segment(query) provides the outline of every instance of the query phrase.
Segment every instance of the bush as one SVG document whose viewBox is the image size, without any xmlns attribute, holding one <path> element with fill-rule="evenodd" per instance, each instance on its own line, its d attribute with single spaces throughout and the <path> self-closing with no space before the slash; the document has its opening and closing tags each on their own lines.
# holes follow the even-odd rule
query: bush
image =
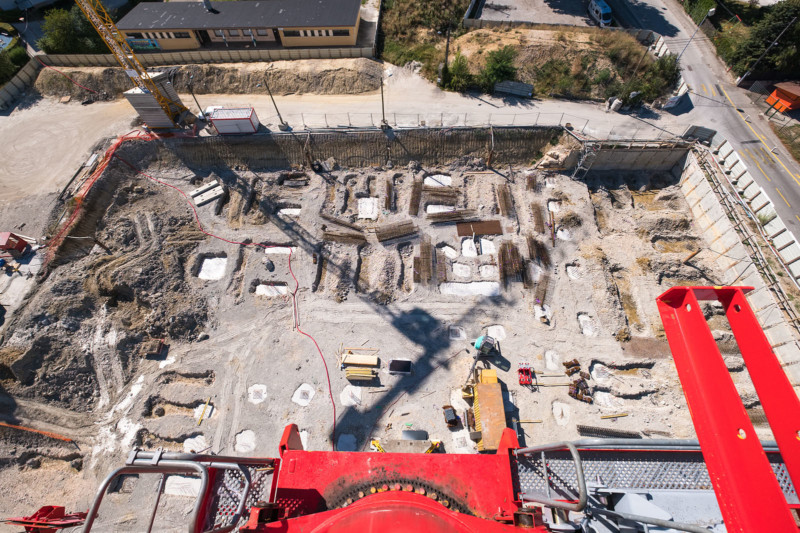
<svg viewBox="0 0 800 533">
<path fill-rule="evenodd" d="M 479 82 L 482 88 L 488 92 L 492 92 L 495 84 L 507 80 L 512 80 L 515 78 L 517 69 L 514 65 L 514 59 L 516 55 L 515 49 L 511 45 L 507 45 L 501 49 L 492 51 L 487 54 L 486 64 L 479 76 Z"/>
<path fill-rule="evenodd" d="M 469 88 L 473 83 L 473 78 L 469 70 L 467 59 L 458 50 L 452 64 L 448 70 L 449 80 L 448 78 L 447 88 L 453 91 L 462 92 Z"/>
<path fill-rule="evenodd" d="M 11 61 L 16 67 L 20 68 L 25 65 L 29 61 L 29 57 L 25 49 L 21 46 L 16 46 L 4 52 L 8 54 L 8 56 Z"/>
</svg>

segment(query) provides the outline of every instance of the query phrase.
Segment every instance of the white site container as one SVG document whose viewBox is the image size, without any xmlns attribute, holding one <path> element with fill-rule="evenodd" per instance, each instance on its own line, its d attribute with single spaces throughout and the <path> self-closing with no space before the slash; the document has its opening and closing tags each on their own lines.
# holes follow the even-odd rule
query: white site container
<svg viewBox="0 0 800 533">
<path fill-rule="evenodd" d="M 222 135 L 229 134 L 245 134 L 257 132 L 260 122 L 253 107 L 241 108 L 222 108 L 211 108 L 207 117 L 215 128 L 218 133 Z"/>
</svg>

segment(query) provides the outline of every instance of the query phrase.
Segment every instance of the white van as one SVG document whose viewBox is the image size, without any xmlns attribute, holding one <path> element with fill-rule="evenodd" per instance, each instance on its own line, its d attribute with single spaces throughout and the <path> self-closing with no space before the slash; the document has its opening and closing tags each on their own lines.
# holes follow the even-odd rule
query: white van
<svg viewBox="0 0 800 533">
<path fill-rule="evenodd" d="M 610 26 L 612 22 L 611 9 L 604 0 L 591 0 L 588 9 L 589 16 L 593 20 L 601 27 L 605 27 Z"/>
</svg>

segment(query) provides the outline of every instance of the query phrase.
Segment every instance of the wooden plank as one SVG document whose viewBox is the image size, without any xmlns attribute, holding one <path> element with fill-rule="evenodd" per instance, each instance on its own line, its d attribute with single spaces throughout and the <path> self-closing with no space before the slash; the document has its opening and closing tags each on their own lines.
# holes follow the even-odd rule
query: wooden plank
<svg viewBox="0 0 800 533">
<path fill-rule="evenodd" d="M 219 184 L 218 180 L 213 180 L 210 182 L 205 184 L 190 192 L 189 194 L 191 197 L 195 197 L 214 188 Z"/>
<path fill-rule="evenodd" d="M 345 353 L 342 359 L 342 365 L 368 366 L 372 366 L 376 367 L 379 365 L 377 356 Z"/>
<path fill-rule="evenodd" d="M 460 223 L 456 225 L 457 233 L 459 237 L 470 237 L 474 235 L 503 235 L 503 230 L 499 220 L 488 220 L 490 221 L 468 222 Z"/>
</svg>

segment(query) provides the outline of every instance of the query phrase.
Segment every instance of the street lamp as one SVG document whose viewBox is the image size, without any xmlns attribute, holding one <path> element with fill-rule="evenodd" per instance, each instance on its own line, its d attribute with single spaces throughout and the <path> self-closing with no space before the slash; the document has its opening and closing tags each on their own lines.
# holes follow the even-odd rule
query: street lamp
<svg viewBox="0 0 800 533">
<path fill-rule="evenodd" d="M 701 22 L 694 31 L 686 45 L 678 57 L 679 61 L 683 54 L 686 50 L 693 39 L 695 35 L 707 18 L 714 15 L 716 11 L 715 7 L 708 10 L 706 15 Z"/>
</svg>

